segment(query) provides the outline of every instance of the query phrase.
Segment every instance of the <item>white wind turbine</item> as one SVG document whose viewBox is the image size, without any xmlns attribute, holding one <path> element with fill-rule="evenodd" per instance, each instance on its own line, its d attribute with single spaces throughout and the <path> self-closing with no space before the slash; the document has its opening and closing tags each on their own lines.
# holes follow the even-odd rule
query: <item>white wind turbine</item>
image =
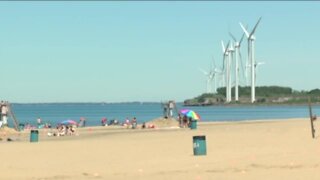
<svg viewBox="0 0 320 180">
<path fill-rule="evenodd" d="M 230 102 L 231 101 L 231 97 L 229 95 L 229 78 L 230 72 L 229 59 L 229 55 L 230 55 L 228 50 L 229 48 L 229 41 L 226 47 L 224 45 L 223 41 L 221 41 L 222 46 L 223 58 L 223 70 L 221 71 L 225 72 L 225 78 L 226 94 L 226 102 Z"/>
<path fill-rule="evenodd" d="M 217 82 L 218 80 L 217 75 L 218 75 L 222 73 L 216 66 L 215 61 L 213 56 L 212 58 L 212 68 L 213 76 L 214 86 L 213 93 L 217 93 Z"/>
<path fill-rule="evenodd" d="M 255 65 L 255 84 L 258 84 L 256 82 L 257 78 L 256 75 L 258 70 L 258 66 L 266 64 L 265 62 L 256 62 Z"/>
<path fill-rule="evenodd" d="M 257 76 L 256 75 L 258 70 L 258 66 L 266 64 L 265 62 L 255 62 L 254 66 L 255 70 L 255 85 L 256 83 Z M 251 66 L 252 65 L 248 65 L 249 69 Z"/>
<path fill-rule="evenodd" d="M 229 32 L 230 35 L 234 41 L 235 45 L 235 101 L 239 101 L 239 94 L 238 90 L 239 86 L 239 61 L 238 56 L 240 59 L 241 65 L 242 63 L 242 58 L 240 50 L 242 39 L 243 41 L 244 35 L 244 33 L 242 36 L 240 40 L 241 41 L 237 41 L 237 39 L 233 36 L 231 32 Z"/>
<path fill-rule="evenodd" d="M 200 68 L 198 69 L 207 77 L 206 84 L 206 92 L 209 93 L 213 93 L 212 90 L 212 81 L 215 77 L 216 74 L 214 69 L 212 64 L 211 67 L 208 73 L 207 71 L 206 71 Z"/>
<path fill-rule="evenodd" d="M 248 57 L 250 62 L 251 68 L 251 103 L 254 103 L 255 101 L 255 70 L 254 66 L 255 62 L 254 55 L 254 42 L 256 38 L 255 39 L 254 32 L 255 32 L 258 25 L 261 20 L 261 16 L 258 21 L 251 32 L 251 33 L 248 32 L 241 23 L 241 22 L 239 23 L 241 27 L 246 35 L 248 40 Z"/>
</svg>

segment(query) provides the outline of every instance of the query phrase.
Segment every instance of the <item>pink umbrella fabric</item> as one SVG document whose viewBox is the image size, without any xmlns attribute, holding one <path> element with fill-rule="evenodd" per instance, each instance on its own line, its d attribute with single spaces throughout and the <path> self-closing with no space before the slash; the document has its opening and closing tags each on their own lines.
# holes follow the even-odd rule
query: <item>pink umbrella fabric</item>
<svg viewBox="0 0 320 180">
<path fill-rule="evenodd" d="M 60 124 L 65 125 L 77 125 L 77 122 L 73 120 L 63 120 L 65 121 L 61 121 Z"/>
</svg>

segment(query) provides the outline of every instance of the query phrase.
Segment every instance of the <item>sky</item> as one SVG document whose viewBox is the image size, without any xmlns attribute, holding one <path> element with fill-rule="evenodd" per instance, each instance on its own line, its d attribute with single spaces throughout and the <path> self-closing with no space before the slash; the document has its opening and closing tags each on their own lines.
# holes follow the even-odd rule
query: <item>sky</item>
<svg viewBox="0 0 320 180">
<path fill-rule="evenodd" d="M 206 78 L 198 68 L 209 70 L 213 57 L 218 68 L 222 68 L 222 57 L 221 40 L 226 42 L 230 40 L 229 31 L 240 39 L 243 32 L 238 22 L 248 25 L 250 31 L 261 16 L 262 19 L 256 31 L 255 52 L 257 61 L 266 63 L 257 68 L 257 86 L 274 85 L 290 87 L 296 90 L 308 90 L 320 88 L 320 51 L 319 47 L 320 39 L 320 2 L 307 2 L 287 1 L 281 2 L 271 1 L 267 2 L 179 1 L 93 1 L 61 1 L 19 2 L 0 2 L 0 78 L 1 82 L 0 95 L 1 99 L 19 103 L 40 102 L 125 102 L 136 101 L 159 102 L 169 100 L 181 101 L 198 96 L 206 91 Z M 247 56 L 247 41 L 243 40 L 241 50 L 244 64 Z"/>
</svg>

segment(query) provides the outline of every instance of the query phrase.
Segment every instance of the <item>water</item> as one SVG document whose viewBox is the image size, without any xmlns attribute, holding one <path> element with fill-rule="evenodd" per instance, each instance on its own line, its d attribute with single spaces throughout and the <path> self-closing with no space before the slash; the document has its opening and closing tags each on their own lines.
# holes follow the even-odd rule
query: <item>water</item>
<svg viewBox="0 0 320 180">
<path fill-rule="evenodd" d="M 77 103 L 73 104 L 63 103 L 58 104 L 12 104 L 12 107 L 17 119 L 22 123 L 27 123 L 36 124 L 36 120 L 39 116 L 44 122 L 49 122 L 54 125 L 61 121 L 69 119 L 78 121 L 81 117 L 85 117 L 88 126 L 93 126 L 100 125 L 100 121 L 102 117 L 107 117 L 108 120 L 117 119 L 123 122 L 127 116 L 130 119 L 136 117 L 139 123 L 160 117 L 163 113 L 161 103 L 113 103 L 109 104 L 101 103 Z M 178 109 L 186 108 L 191 109 L 199 113 L 203 121 L 234 121 L 247 120 L 270 119 L 275 119 L 298 118 L 309 117 L 309 111 L 307 106 L 238 106 L 215 106 L 183 107 L 181 103 L 177 103 Z M 313 113 L 320 115 L 320 106 L 313 106 Z"/>
</svg>

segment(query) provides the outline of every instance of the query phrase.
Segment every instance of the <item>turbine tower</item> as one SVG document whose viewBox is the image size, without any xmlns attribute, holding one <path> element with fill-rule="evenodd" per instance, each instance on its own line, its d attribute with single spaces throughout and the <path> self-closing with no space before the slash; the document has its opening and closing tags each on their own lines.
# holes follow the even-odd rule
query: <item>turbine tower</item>
<svg viewBox="0 0 320 180">
<path fill-rule="evenodd" d="M 229 68 L 228 77 L 229 81 L 228 79 L 229 84 L 228 87 L 229 98 L 229 102 L 233 101 L 232 100 L 232 75 L 231 77 L 232 73 L 231 75 L 232 68 L 232 64 L 234 56 L 234 52 L 235 52 L 233 47 L 233 43 L 232 42 L 228 49 L 229 55 L 228 70 Z"/>
<path fill-rule="evenodd" d="M 242 62 L 242 58 L 240 50 L 242 39 L 243 41 L 244 35 L 244 33 L 242 36 L 240 40 L 241 41 L 237 41 L 237 39 L 233 36 L 231 32 L 229 32 L 230 35 L 234 41 L 235 45 L 234 48 L 235 46 L 235 101 L 239 101 L 239 94 L 238 90 L 239 84 L 239 62 L 238 57 L 239 57 L 241 62 Z"/>
<path fill-rule="evenodd" d="M 229 90 L 228 92 L 229 86 L 229 50 L 228 52 L 229 46 L 229 41 L 226 47 L 224 45 L 223 41 L 221 41 L 223 56 L 223 72 L 225 72 L 225 78 L 226 94 L 226 102 L 228 102 L 229 104 L 231 98 L 229 96 Z"/>
<path fill-rule="evenodd" d="M 261 16 L 251 32 L 250 34 L 244 27 L 241 22 L 239 23 L 241 27 L 246 35 L 248 40 L 248 55 L 251 67 L 251 103 L 254 103 L 255 101 L 255 70 L 254 66 L 255 62 L 254 55 L 254 44 L 255 38 L 254 34 L 260 21 L 261 21 Z"/>
<path fill-rule="evenodd" d="M 256 61 L 255 65 L 254 63 L 255 73 L 255 85 L 256 83 L 257 76 L 256 75 L 258 71 L 258 66 L 266 64 L 265 62 L 258 62 Z M 249 69 L 251 66 L 252 65 L 248 65 Z"/>
</svg>

